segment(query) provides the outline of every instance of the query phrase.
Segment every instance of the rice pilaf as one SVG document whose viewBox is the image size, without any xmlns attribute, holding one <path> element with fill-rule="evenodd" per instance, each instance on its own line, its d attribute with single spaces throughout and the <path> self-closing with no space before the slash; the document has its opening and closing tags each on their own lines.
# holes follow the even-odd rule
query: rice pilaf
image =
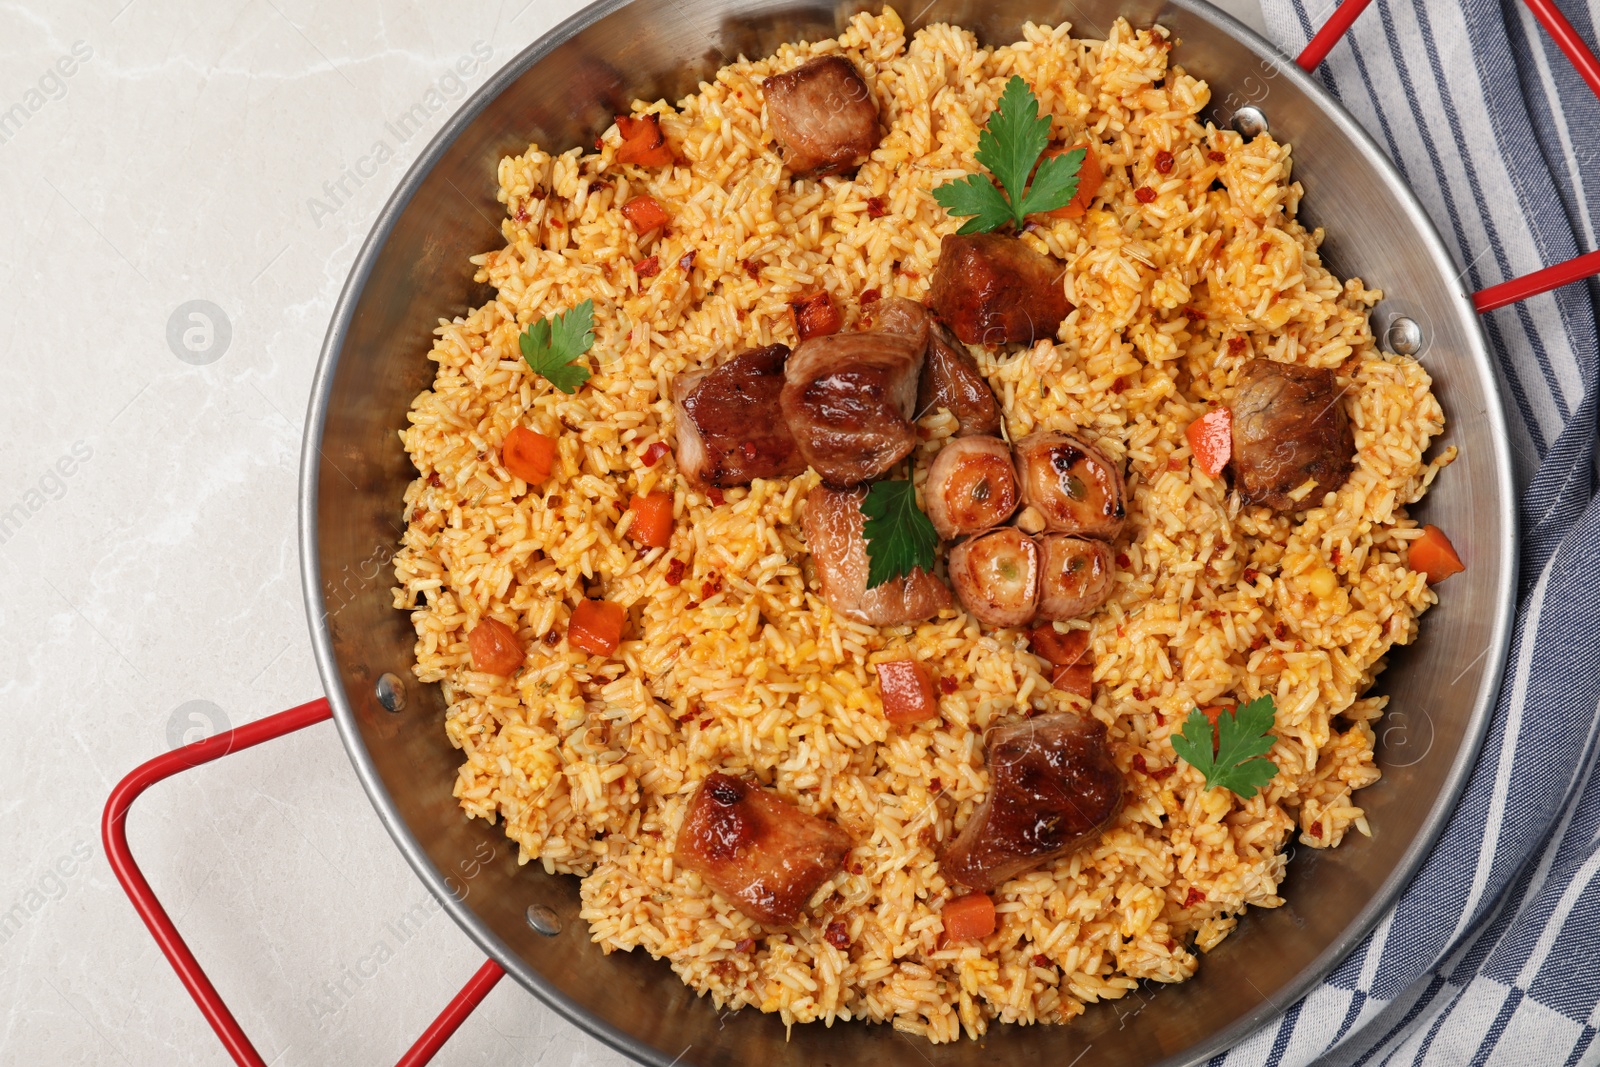
<svg viewBox="0 0 1600 1067">
<path fill-rule="evenodd" d="M 472 259 L 496 298 L 436 331 L 437 381 L 414 401 L 402 439 L 421 476 L 408 488 L 395 605 L 412 612 L 419 680 L 443 684 L 449 738 L 464 754 L 454 792 L 469 816 L 501 821 L 524 861 L 582 877 L 582 915 L 605 950 L 644 948 L 721 1006 L 753 1006 L 793 1022 L 870 1018 L 938 1042 L 984 1034 L 990 1022 L 1061 1022 L 1144 981 L 1183 981 L 1249 905 L 1276 907 L 1289 839 L 1320 849 L 1368 828 L 1353 793 L 1377 780 L 1373 732 L 1386 698 L 1366 694 L 1391 645 L 1409 643 L 1434 596 L 1404 550 L 1420 532 L 1406 512 L 1455 453 L 1423 458 L 1445 419 L 1417 362 L 1378 350 L 1367 318 L 1380 293 L 1332 276 L 1317 257 L 1321 234 L 1300 226 L 1288 146 L 1201 123 L 1210 90 L 1174 63 L 1166 32 L 1117 22 L 1104 42 L 1029 24 L 1018 43 L 990 49 L 948 24 L 906 33 L 894 10 L 855 16 L 837 40 L 785 46 L 769 59 L 733 62 L 676 107 L 650 102 L 681 162 L 653 171 L 617 164 L 615 127 L 595 152 L 530 149 L 499 164 L 505 247 Z M 754 346 L 795 341 L 787 300 L 825 287 L 857 329 L 874 314 L 868 293 L 923 298 L 945 234 L 957 228 L 930 191 L 968 172 L 980 127 L 1012 74 L 1024 77 L 1063 134 L 1097 136 L 1105 177 L 1096 205 L 1081 218 L 1047 220 L 1023 238 L 1064 264 L 1072 311 L 1055 340 L 972 351 L 1002 404 L 1011 440 L 1041 428 L 1090 432 L 1126 471 L 1129 507 L 1111 599 L 1088 619 L 1095 677 L 1092 707 L 1056 688 L 1017 630 L 988 630 L 957 609 L 917 626 L 875 628 L 841 619 L 820 598 L 798 520 L 815 472 L 711 495 L 679 478 L 670 456 L 647 463 L 651 444 L 672 442 L 672 376 Z M 1121 817 L 1093 844 L 996 890 L 999 929 L 983 941 L 942 944 L 941 906 L 953 896 L 936 856 L 986 795 L 982 730 L 1008 717 L 1072 709 L 1103 721 L 1128 790 Z M 1257 357 L 1337 369 L 1359 456 L 1346 484 L 1297 516 L 1248 507 L 1193 465 L 1184 432 Z M 674 861 L 673 843 L 691 792 L 712 771 L 751 777 L 846 829 L 855 849 L 790 930 L 760 927 Z M 814 55 L 850 56 L 878 98 L 886 134 L 854 178 L 791 181 L 767 141 L 760 81 Z M 1277 777 L 1251 800 L 1207 788 L 1167 740 L 1193 706 L 1274 695 Z M 569 397 L 531 374 L 517 351 L 523 326 L 591 298 L 595 304 L 594 378 Z M 885 722 L 872 664 L 911 652 L 940 682 L 939 721 L 900 731 Z M 627 608 L 627 637 L 613 658 L 589 657 L 563 640 L 572 607 L 591 594 Z M 498 463 L 501 441 L 518 424 L 557 438 L 560 451 L 549 483 L 529 490 Z M 486 616 L 505 622 L 531 651 L 510 679 L 472 670 L 466 634 Z M 677 525 L 670 548 L 641 550 L 626 536 L 631 495 L 670 492 Z M 641 239 L 617 209 L 639 192 L 672 206 L 667 233 Z M 955 432 L 953 417 L 938 411 L 919 420 L 923 460 Z"/>
</svg>

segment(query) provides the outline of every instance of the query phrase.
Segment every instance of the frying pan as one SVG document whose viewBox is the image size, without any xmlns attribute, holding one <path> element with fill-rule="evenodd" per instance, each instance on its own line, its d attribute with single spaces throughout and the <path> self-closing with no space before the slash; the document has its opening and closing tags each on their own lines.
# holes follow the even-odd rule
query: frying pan
<svg viewBox="0 0 1600 1067">
<path fill-rule="evenodd" d="M 327 699 L 358 776 L 398 847 L 447 912 L 489 957 L 476 997 L 503 971 L 591 1035 L 651 1067 L 855 1067 L 970 1067 L 985 1062 L 1190 1065 L 1203 1062 L 1294 1002 L 1361 940 L 1417 871 L 1451 813 L 1486 731 L 1508 638 L 1516 563 L 1513 485 L 1503 412 L 1477 312 L 1429 218 L 1374 143 L 1314 81 L 1249 29 L 1199 0 L 937 0 L 906 3 L 907 31 L 934 21 L 957 22 L 989 45 L 1017 39 L 1023 22 L 1072 23 L 1078 35 L 1100 36 L 1115 17 L 1167 26 L 1178 40 L 1177 62 L 1212 86 L 1214 119 L 1270 130 L 1294 146 L 1295 176 L 1306 188 L 1300 217 L 1328 232 L 1322 255 L 1333 270 L 1385 291 L 1373 325 L 1399 348 L 1418 349 L 1449 419 L 1440 445 L 1461 448 L 1416 514 L 1448 530 L 1469 567 L 1444 587 L 1414 646 L 1395 650 L 1379 683 L 1392 711 L 1378 726 L 1382 781 L 1360 793 L 1373 836 L 1350 835 L 1336 850 L 1299 849 L 1289 862 L 1280 909 L 1251 909 L 1188 983 L 1141 988 L 1064 1026 L 993 1026 L 984 1041 L 933 1045 L 869 1023 L 794 1026 L 752 1010 L 723 1015 L 644 952 L 603 954 L 578 917 L 578 880 L 517 865 L 499 826 L 466 819 L 451 794 L 460 754 L 447 742 L 441 693 L 412 679 L 414 633 L 379 573 L 403 530 L 402 492 L 415 473 L 397 439 L 413 397 L 432 383 L 431 336 L 438 317 L 463 314 L 492 294 L 473 282 L 469 256 L 502 244 L 493 175 L 498 160 L 535 142 L 553 151 L 590 143 L 632 99 L 679 98 L 733 57 L 767 55 L 781 42 L 833 36 L 865 4 L 819 0 L 606 0 L 567 21 L 521 53 L 472 97 L 424 150 L 377 219 L 338 302 L 313 386 L 301 470 L 301 556 L 310 627 Z M 239 1063 L 248 1044 L 183 945 L 157 903 L 160 926 L 136 891 L 143 885 L 107 808 L 107 849 L 150 926 Z M 214 753 L 172 754 L 185 767 L 275 734 L 246 727 Z M 292 712 L 278 733 L 328 714 L 322 703 Z M 112 797 L 123 815 L 147 779 Z"/>
<path fill-rule="evenodd" d="M 505 840 L 499 826 L 465 819 L 451 793 L 460 754 L 446 740 L 438 689 L 409 683 L 405 710 L 390 713 L 376 691 L 380 677 L 409 678 L 415 634 L 381 582 L 345 601 L 338 580 L 398 538 L 404 488 L 416 475 L 395 434 L 415 394 L 430 385 L 434 365 L 425 358 L 438 317 L 463 314 L 490 294 L 472 283 L 468 256 L 502 244 L 493 176 L 498 159 L 535 141 L 553 151 L 591 142 L 632 99 L 679 98 L 733 57 L 766 55 L 782 42 L 833 36 L 862 5 L 764 0 L 636 0 L 589 9 L 522 53 L 475 95 L 423 153 L 376 222 L 337 306 L 313 389 L 302 470 L 302 562 L 317 657 L 344 744 L 382 819 L 414 868 L 470 936 L 517 980 L 576 1024 L 645 1064 L 713 1067 L 855 1065 L 962 1067 L 986 1060 L 1095 1064 L 1199 1063 L 1295 1000 L 1363 936 L 1413 874 L 1444 824 L 1483 736 L 1501 664 L 1512 600 L 1514 501 L 1503 416 L 1479 319 L 1432 224 L 1378 149 L 1324 92 L 1246 29 L 1202 3 L 938 0 L 906 23 L 955 22 L 991 44 L 1017 39 L 1024 21 L 1069 22 L 1089 36 L 1121 14 L 1138 26 L 1160 21 L 1178 37 L 1177 61 L 1212 85 L 1214 102 L 1251 99 L 1279 139 L 1293 143 L 1307 224 L 1326 226 L 1325 257 L 1334 270 L 1386 291 L 1376 322 L 1403 313 L 1428 335 L 1422 357 L 1450 421 L 1442 445 L 1457 444 L 1462 455 L 1439 479 L 1419 513 L 1451 533 L 1470 568 L 1445 586 L 1414 647 L 1396 652 L 1381 685 L 1408 726 L 1379 750 L 1384 779 L 1360 795 L 1373 834 L 1330 850 L 1299 849 L 1274 910 L 1253 909 L 1187 984 L 1147 987 L 1119 1002 L 1100 1005 L 1069 1026 L 993 1027 L 985 1041 L 936 1046 L 904 1039 L 883 1025 L 796 1026 L 788 1035 L 780 1018 L 747 1010 L 725 1018 L 644 952 L 603 954 L 578 917 L 578 880 L 516 865 L 509 847 L 467 884 L 463 864 Z"/>
</svg>

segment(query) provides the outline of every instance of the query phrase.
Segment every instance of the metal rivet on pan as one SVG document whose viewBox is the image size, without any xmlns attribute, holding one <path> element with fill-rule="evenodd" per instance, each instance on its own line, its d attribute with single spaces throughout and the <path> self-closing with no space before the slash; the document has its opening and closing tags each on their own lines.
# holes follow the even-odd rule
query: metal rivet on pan
<svg viewBox="0 0 1600 1067">
<path fill-rule="evenodd" d="M 1401 355 L 1415 355 L 1422 349 L 1423 337 L 1421 326 L 1412 318 L 1405 316 L 1397 316 L 1389 322 L 1383 337 L 1385 345 L 1392 351 Z"/>
<path fill-rule="evenodd" d="M 386 672 L 378 678 L 375 687 L 375 694 L 380 705 L 393 714 L 405 709 L 407 696 L 403 681 L 395 674 Z"/>
<path fill-rule="evenodd" d="M 1238 109 L 1234 114 L 1232 120 L 1232 126 L 1242 136 L 1248 140 L 1268 130 L 1267 120 L 1263 112 L 1254 106 L 1245 106 Z"/>
<path fill-rule="evenodd" d="M 529 926 L 536 932 L 547 937 L 553 937 L 561 933 L 563 926 L 562 921 L 552 909 L 542 904 L 531 904 L 526 911 L 526 920 Z"/>
</svg>

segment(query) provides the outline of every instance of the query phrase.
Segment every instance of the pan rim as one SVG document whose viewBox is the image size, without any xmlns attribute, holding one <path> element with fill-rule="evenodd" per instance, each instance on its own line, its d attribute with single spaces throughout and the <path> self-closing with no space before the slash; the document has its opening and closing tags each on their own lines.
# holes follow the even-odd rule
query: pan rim
<svg viewBox="0 0 1600 1067">
<path fill-rule="evenodd" d="M 377 216 L 356 257 L 332 313 L 311 386 L 300 463 L 298 532 L 303 590 L 315 661 L 345 750 L 379 818 L 412 869 L 467 936 L 538 999 L 587 1034 L 647 1067 L 672 1067 L 678 1060 L 590 1014 L 531 968 L 454 894 L 399 812 L 362 739 L 353 706 L 345 693 L 327 619 L 317 547 L 319 460 L 335 373 L 351 320 L 376 261 L 410 200 L 445 152 L 486 107 L 536 63 L 588 27 L 628 5 L 633 0 L 600 0 L 566 19 L 520 51 L 470 96 L 418 154 Z M 1496 550 L 1502 565 L 1495 597 L 1496 616 L 1488 642 L 1487 669 L 1467 717 L 1463 743 L 1429 813 L 1403 855 L 1357 915 L 1318 956 L 1275 994 L 1209 1037 L 1158 1062 L 1154 1067 L 1192 1067 L 1239 1043 L 1303 997 L 1366 937 L 1420 871 L 1453 815 L 1480 754 L 1499 693 L 1514 620 L 1518 527 L 1505 409 L 1482 325 L 1466 291 L 1453 282 L 1452 303 L 1468 339 L 1467 354 L 1485 390 L 1487 429 L 1483 443 L 1492 451 L 1501 534 Z M 1163 0 L 1166 7 L 1212 23 L 1296 85 L 1340 133 L 1357 145 L 1426 241 L 1426 252 L 1442 278 L 1456 276 L 1455 266 L 1434 223 L 1387 156 L 1350 114 L 1313 78 L 1250 27 L 1203 0 Z"/>
</svg>

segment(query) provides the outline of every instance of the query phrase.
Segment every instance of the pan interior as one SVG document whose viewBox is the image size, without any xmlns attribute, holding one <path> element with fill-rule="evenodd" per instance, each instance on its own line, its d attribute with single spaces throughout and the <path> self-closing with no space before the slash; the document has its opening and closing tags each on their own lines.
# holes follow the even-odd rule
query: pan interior
<svg viewBox="0 0 1600 1067">
<path fill-rule="evenodd" d="M 1373 326 L 1401 312 L 1421 323 L 1427 344 L 1421 355 L 1450 421 L 1441 444 L 1462 447 L 1417 514 L 1450 530 L 1470 568 L 1450 582 L 1415 646 L 1396 653 L 1378 686 L 1392 697 L 1391 715 L 1379 725 L 1383 781 L 1360 794 L 1373 834 L 1329 851 L 1298 850 L 1276 910 L 1253 909 L 1187 984 L 1143 987 L 1120 1002 L 1097 1005 L 1070 1026 L 994 1026 L 984 1041 L 935 1046 L 871 1025 L 797 1026 L 788 1036 L 779 1018 L 750 1011 L 724 1017 L 643 952 L 605 956 L 589 939 L 578 915 L 577 881 L 519 865 L 500 828 L 464 818 L 451 794 L 458 756 L 445 737 L 440 693 L 411 679 L 413 633 L 405 614 L 391 608 L 389 559 L 402 529 L 402 493 L 414 473 L 397 440 L 409 403 L 433 378 L 426 355 L 437 318 L 464 313 L 488 295 L 472 281 L 468 256 L 500 246 L 493 176 L 497 160 L 535 141 L 558 149 L 591 141 L 632 98 L 679 97 L 730 57 L 766 54 L 782 41 L 831 36 L 862 4 L 796 0 L 637 0 L 600 4 L 518 56 L 470 101 L 423 154 L 377 222 L 337 308 L 314 386 L 302 475 L 302 555 L 313 636 L 323 677 L 356 770 L 407 858 L 471 936 L 527 987 L 597 1036 L 649 1064 L 966 1066 L 991 1061 L 1099 1064 L 1199 1063 L 1293 1001 L 1356 943 L 1419 865 L 1455 799 L 1482 736 L 1505 645 L 1513 569 L 1511 493 L 1502 414 L 1479 326 L 1425 215 L 1363 135 L 1301 74 L 1250 32 L 1198 0 L 936 0 L 918 15 L 920 0 L 901 11 L 910 26 L 956 21 L 992 44 L 1017 38 L 1022 22 L 1070 23 L 1089 36 L 1121 14 L 1138 26 L 1160 21 L 1177 34 L 1181 65 L 1210 83 L 1219 115 L 1243 101 L 1262 108 L 1276 137 L 1294 145 L 1295 175 L 1307 188 L 1301 217 L 1329 231 L 1323 255 L 1341 276 L 1356 274 L 1387 293 Z M 383 710 L 373 692 L 385 672 L 406 679 L 410 699 L 398 715 Z M 526 921 L 533 904 L 553 910 L 562 932 L 547 937 Z"/>
</svg>

